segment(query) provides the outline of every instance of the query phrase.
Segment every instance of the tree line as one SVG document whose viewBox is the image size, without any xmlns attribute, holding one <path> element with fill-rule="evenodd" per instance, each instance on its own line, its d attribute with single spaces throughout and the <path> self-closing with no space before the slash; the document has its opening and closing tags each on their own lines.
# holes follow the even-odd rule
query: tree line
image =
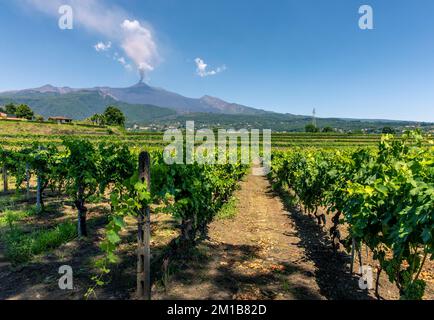
<svg viewBox="0 0 434 320">
<path fill-rule="evenodd" d="M 105 111 L 101 114 L 95 114 L 91 117 L 88 120 L 97 125 L 119 126 L 123 127 L 125 126 L 126 118 L 121 110 L 115 106 L 108 106 Z M 2 107 L 0 105 L 0 112 L 15 116 L 15 117 L 30 120 L 43 121 L 44 117 L 40 115 L 35 115 L 34 111 L 26 104 L 21 104 L 9 103 Z"/>
<path fill-rule="evenodd" d="M 33 119 L 35 115 L 33 111 L 28 105 L 24 104 L 17 105 L 13 103 L 9 103 L 4 106 L 4 108 L 0 108 L 0 112 L 16 116 L 16 117 L 31 120 Z"/>
</svg>

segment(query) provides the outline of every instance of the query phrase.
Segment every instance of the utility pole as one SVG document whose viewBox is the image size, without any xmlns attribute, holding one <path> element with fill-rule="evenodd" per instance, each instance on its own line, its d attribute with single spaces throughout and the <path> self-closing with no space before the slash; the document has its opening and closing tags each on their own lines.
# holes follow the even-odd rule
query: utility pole
<svg viewBox="0 0 434 320">
<path fill-rule="evenodd" d="M 313 112 L 312 123 L 315 128 L 317 127 L 316 114 L 316 110 L 314 107 Z"/>
</svg>

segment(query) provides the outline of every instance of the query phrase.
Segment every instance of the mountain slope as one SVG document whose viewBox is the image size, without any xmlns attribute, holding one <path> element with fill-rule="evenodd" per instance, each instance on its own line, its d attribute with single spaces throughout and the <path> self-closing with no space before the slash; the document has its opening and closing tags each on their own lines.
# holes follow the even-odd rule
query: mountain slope
<svg viewBox="0 0 434 320">
<path fill-rule="evenodd" d="M 218 98 L 212 97 L 207 95 L 199 99 L 204 103 L 217 109 L 224 114 L 237 114 L 250 115 L 269 114 L 273 112 L 266 111 L 257 109 L 234 103 L 229 103 Z"/>
<path fill-rule="evenodd" d="M 19 98 L 26 98 L 30 96 L 40 95 L 39 98 L 45 98 L 41 95 L 56 95 L 57 99 L 56 102 L 62 104 L 62 97 L 66 100 L 71 99 L 72 94 L 82 95 L 83 92 L 96 92 L 104 97 L 109 96 L 114 100 L 126 103 L 138 105 L 151 105 L 174 110 L 179 114 L 194 113 L 198 112 L 203 113 L 236 114 L 263 114 L 268 112 L 233 103 L 229 103 L 218 98 L 207 96 L 198 99 L 185 97 L 179 94 L 162 89 L 152 87 L 142 82 L 133 86 L 124 88 L 99 87 L 84 89 L 75 89 L 67 87 L 55 87 L 51 85 L 47 85 L 37 88 L 1 93 L 0 97 Z M 81 113 L 78 117 L 82 117 Z"/>
<path fill-rule="evenodd" d="M 179 113 L 200 112 L 219 112 L 216 109 L 204 103 L 197 99 L 188 98 L 178 94 L 161 89 L 151 87 L 142 82 L 131 87 L 123 88 L 117 88 L 101 87 L 93 89 L 111 96 L 120 101 L 135 104 L 149 104 L 173 109 Z"/>
<path fill-rule="evenodd" d="M 42 92 L 38 92 L 34 90 L 29 90 L 12 93 L 11 92 L 0 94 L 0 106 L 12 102 L 29 104 L 36 114 L 40 114 L 45 117 L 56 116 L 63 116 L 75 119 L 84 119 L 89 117 L 96 113 L 102 113 L 108 105 L 115 105 L 124 112 L 129 123 L 140 121 L 145 121 L 177 114 L 173 110 L 151 105 L 146 105 L 130 104 L 118 101 L 110 96 L 94 90 L 71 90 L 66 93 L 60 93 L 56 90 L 50 90 Z"/>
<path fill-rule="evenodd" d="M 158 106 L 167 107 L 177 111 L 180 114 L 192 113 L 196 112 L 207 113 L 236 114 L 263 114 L 269 112 L 233 103 L 229 103 L 218 98 L 209 96 L 205 96 L 199 99 L 185 97 L 185 96 L 162 89 L 149 86 L 142 82 L 131 87 L 125 88 L 118 88 L 100 87 L 95 89 L 111 96 L 120 101 L 138 104 L 150 104 Z"/>
</svg>

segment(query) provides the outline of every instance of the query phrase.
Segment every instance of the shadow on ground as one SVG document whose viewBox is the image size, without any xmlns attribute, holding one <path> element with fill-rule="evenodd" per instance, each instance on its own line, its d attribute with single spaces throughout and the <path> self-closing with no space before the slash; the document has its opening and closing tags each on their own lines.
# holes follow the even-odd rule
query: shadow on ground
<svg viewBox="0 0 434 320">
<path fill-rule="evenodd" d="M 350 258 L 347 254 L 338 251 L 334 252 L 332 248 L 332 243 L 328 234 L 315 220 L 302 212 L 294 204 L 293 196 L 286 191 L 282 190 L 273 191 L 270 187 L 267 192 L 270 197 L 279 196 L 286 209 L 289 213 L 288 218 L 294 221 L 298 236 L 301 240 L 298 245 L 302 247 L 305 251 L 308 259 L 314 262 L 316 268 L 315 277 L 322 294 L 328 299 L 333 300 L 374 300 L 367 290 L 361 290 L 358 285 L 359 278 L 350 274 L 348 266 L 350 262 Z"/>
<path fill-rule="evenodd" d="M 103 254 L 98 244 L 102 238 L 107 219 L 105 215 L 94 216 L 88 220 L 89 238 L 72 241 L 42 256 L 35 257 L 30 263 L 18 266 L 12 266 L 0 255 L 0 300 L 12 299 L 33 300 L 76 300 L 85 299 L 84 294 L 96 284 L 91 278 L 97 273 L 93 263 Z M 135 298 L 136 280 L 136 232 L 134 226 L 125 233 L 119 256 L 119 263 L 111 266 L 111 272 L 105 286 L 96 288 L 95 295 L 91 295 L 89 299 L 111 299 L 122 300 Z M 62 275 L 58 273 L 59 267 L 63 265 L 71 266 L 73 270 L 74 290 L 60 290 L 58 284 L 59 279 Z M 169 251 L 169 246 L 164 244 L 156 244 L 151 247 L 153 253 L 151 262 L 154 270 L 162 269 L 158 266 L 162 255 Z M 166 221 L 153 221 L 152 230 L 170 227 L 170 223 Z M 101 211 L 101 208 L 96 207 L 88 211 L 91 215 L 93 211 Z M 37 226 L 37 223 L 31 226 Z"/>
<path fill-rule="evenodd" d="M 244 245 L 237 245 L 222 243 L 211 243 L 207 241 L 203 241 L 183 256 L 178 256 L 171 262 L 172 268 L 172 274 L 166 291 L 162 288 L 154 293 L 155 299 L 218 299 L 238 299 L 242 300 L 269 299 L 282 299 L 282 292 L 294 299 L 300 300 L 321 299 L 319 295 L 308 287 L 299 282 L 289 280 L 294 273 L 302 274 L 307 272 L 298 266 L 285 262 L 280 262 L 281 269 L 275 270 L 264 268 L 259 265 L 252 267 L 257 259 L 262 259 L 258 254 L 260 248 L 256 246 Z M 243 263 L 247 268 L 242 268 Z"/>
</svg>

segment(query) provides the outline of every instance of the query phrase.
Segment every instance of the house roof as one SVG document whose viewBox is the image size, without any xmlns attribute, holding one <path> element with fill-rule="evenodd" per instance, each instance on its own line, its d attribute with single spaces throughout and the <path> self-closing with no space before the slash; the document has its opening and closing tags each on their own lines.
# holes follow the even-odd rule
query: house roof
<svg viewBox="0 0 434 320">
<path fill-rule="evenodd" d="M 9 114 L 1 112 L 0 111 L 0 115 L 3 117 L 12 118 L 19 118 L 14 114 Z"/>
</svg>

